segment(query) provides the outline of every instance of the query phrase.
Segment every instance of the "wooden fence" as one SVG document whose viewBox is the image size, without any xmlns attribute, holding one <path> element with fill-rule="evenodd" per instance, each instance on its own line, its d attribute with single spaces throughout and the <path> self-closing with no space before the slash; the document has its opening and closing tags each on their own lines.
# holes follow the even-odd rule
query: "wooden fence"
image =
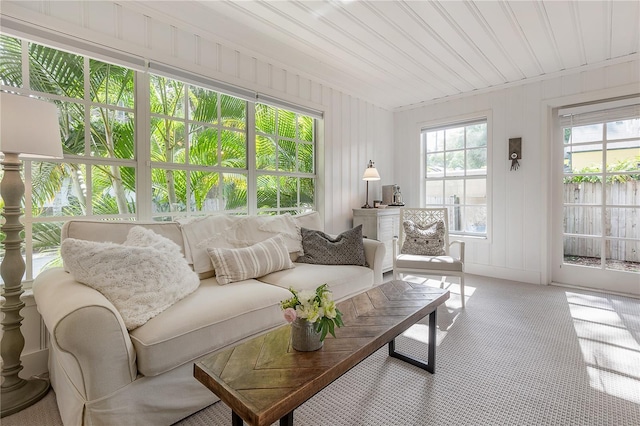
<svg viewBox="0 0 640 426">
<path fill-rule="evenodd" d="M 606 239 L 605 253 L 606 259 L 635 262 L 640 262 L 640 206 L 639 181 L 634 181 L 610 183 L 604 184 L 604 193 L 602 183 L 592 183 L 588 182 L 564 184 L 564 202 L 571 204 L 595 204 L 599 206 L 564 206 L 564 233 L 593 236 L 601 236 L 627 239 L 626 241 Z M 564 242 L 564 256 L 578 256 L 601 257 L 601 238 L 577 237 L 565 237 Z M 600 206 L 604 195 L 607 205 L 623 205 L 628 207 L 608 207 L 604 209 L 605 221 L 603 225 L 602 218 L 603 210 Z"/>
</svg>

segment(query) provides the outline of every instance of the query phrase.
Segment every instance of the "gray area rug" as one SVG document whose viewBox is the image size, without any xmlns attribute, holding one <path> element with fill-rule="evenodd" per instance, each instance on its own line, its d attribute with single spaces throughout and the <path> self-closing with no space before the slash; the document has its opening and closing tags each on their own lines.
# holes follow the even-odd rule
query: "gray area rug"
<svg viewBox="0 0 640 426">
<path fill-rule="evenodd" d="M 364 425 L 640 425 L 640 302 L 636 299 L 552 286 L 540 286 L 468 275 L 466 284 L 467 308 L 461 310 L 457 284 L 449 286 L 453 297 L 438 311 L 437 360 L 435 376 L 389 356 L 385 346 L 298 408 L 294 414 L 294 424 L 311 426 Z M 54 392 L 34 406 L 1 421 L 4 426 L 20 425 L 59 426 L 61 422 L 56 406 Z M 178 426 L 231 425 L 231 411 L 222 403 L 217 403 L 177 423 Z M 426 325 L 419 323 L 397 340 L 399 349 L 415 356 L 425 356 L 427 331 Z M 426 285 L 437 285 L 436 280 L 428 280 Z M 415 277 L 406 277 L 414 281 L 422 281 Z"/>
</svg>

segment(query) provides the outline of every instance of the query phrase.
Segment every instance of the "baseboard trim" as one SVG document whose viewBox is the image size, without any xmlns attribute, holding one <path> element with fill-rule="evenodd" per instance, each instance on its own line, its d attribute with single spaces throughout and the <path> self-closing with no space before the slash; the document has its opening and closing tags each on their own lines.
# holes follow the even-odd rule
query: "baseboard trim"
<svg viewBox="0 0 640 426">
<path fill-rule="evenodd" d="M 583 286 L 566 284 L 562 283 L 552 282 L 551 285 L 558 287 L 569 288 L 584 291 L 588 291 L 605 294 L 614 295 L 632 298 L 636 299 L 640 299 L 640 296 L 635 294 L 611 291 L 604 289 L 594 288 Z"/>
<path fill-rule="evenodd" d="M 23 369 L 19 374 L 19 376 L 25 379 L 35 376 L 40 376 L 48 372 L 48 361 L 49 349 L 44 349 L 39 351 L 23 354 L 21 358 Z"/>
<path fill-rule="evenodd" d="M 469 274 L 502 279 L 540 285 L 546 285 L 546 283 L 542 282 L 540 271 L 532 271 L 520 270 L 473 264 L 465 263 L 465 272 Z"/>
</svg>

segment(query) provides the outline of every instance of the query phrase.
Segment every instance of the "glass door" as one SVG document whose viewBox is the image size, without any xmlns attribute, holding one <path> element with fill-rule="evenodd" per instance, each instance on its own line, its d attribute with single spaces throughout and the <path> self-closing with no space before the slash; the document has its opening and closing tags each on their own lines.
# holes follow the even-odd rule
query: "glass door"
<svg viewBox="0 0 640 426">
<path fill-rule="evenodd" d="M 553 282 L 588 287 L 609 291 L 640 295 L 640 105 L 632 105 L 619 108 L 589 111 L 582 107 L 567 111 L 560 110 L 558 133 L 562 148 L 562 172 L 555 174 L 556 199 L 561 207 L 555 206 L 556 228 L 561 231 L 555 240 L 552 276 Z"/>
</svg>

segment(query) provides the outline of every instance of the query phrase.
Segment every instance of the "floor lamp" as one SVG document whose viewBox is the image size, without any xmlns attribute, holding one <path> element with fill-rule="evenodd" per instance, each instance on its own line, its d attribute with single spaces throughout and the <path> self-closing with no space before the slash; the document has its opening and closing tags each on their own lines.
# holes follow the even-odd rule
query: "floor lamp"
<svg viewBox="0 0 640 426">
<path fill-rule="evenodd" d="M 33 98 L 0 92 L 0 151 L 5 155 L 1 163 L 4 173 L 0 186 L 0 194 L 4 201 L 3 215 L 6 220 L 1 229 L 5 235 L 3 243 L 5 251 L 0 267 L 0 274 L 5 282 L 2 296 L 6 299 L 1 309 L 4 314 L 2 325 L 3 334 L 0 344 L 0 352 L 3 362 L 1 374 L 2 378 L 1 391 L 1 417 L 15 413 L 31 405 L 41 399 L 49 390 L 49 382 L 43 379 L 33 378 L 26 380 L 19 377 L 19 373 L 23 368 L 20 358 L 25 343 L 21 328 L 22 318 L 19 311 L 25 306 L 20 297 L 23 292 L 22 281 L 25 270 L 25 265 L 21 252 L 23 240 L 21 234 L 24 227 L 20 221 L 21 211 L 21 203 L 25 188 L 20 174 L 22 165 L 19 155 L 23 154 L 29 157 L 43 158 L 62 157 L 62 148 L 57 109 L 56 105 Z"/>
<path fill-rule="evenodd" d="M 366 183 L 366 201 L 362 208 L 372 208 L 368 202 L 369 198 L 368 193 L 369 185 L 369 181 L 376 181 L 381 179 L 379 173 L 375 167 L 374 162 L 370 160 L 362 178 Z"/>
</svg>

